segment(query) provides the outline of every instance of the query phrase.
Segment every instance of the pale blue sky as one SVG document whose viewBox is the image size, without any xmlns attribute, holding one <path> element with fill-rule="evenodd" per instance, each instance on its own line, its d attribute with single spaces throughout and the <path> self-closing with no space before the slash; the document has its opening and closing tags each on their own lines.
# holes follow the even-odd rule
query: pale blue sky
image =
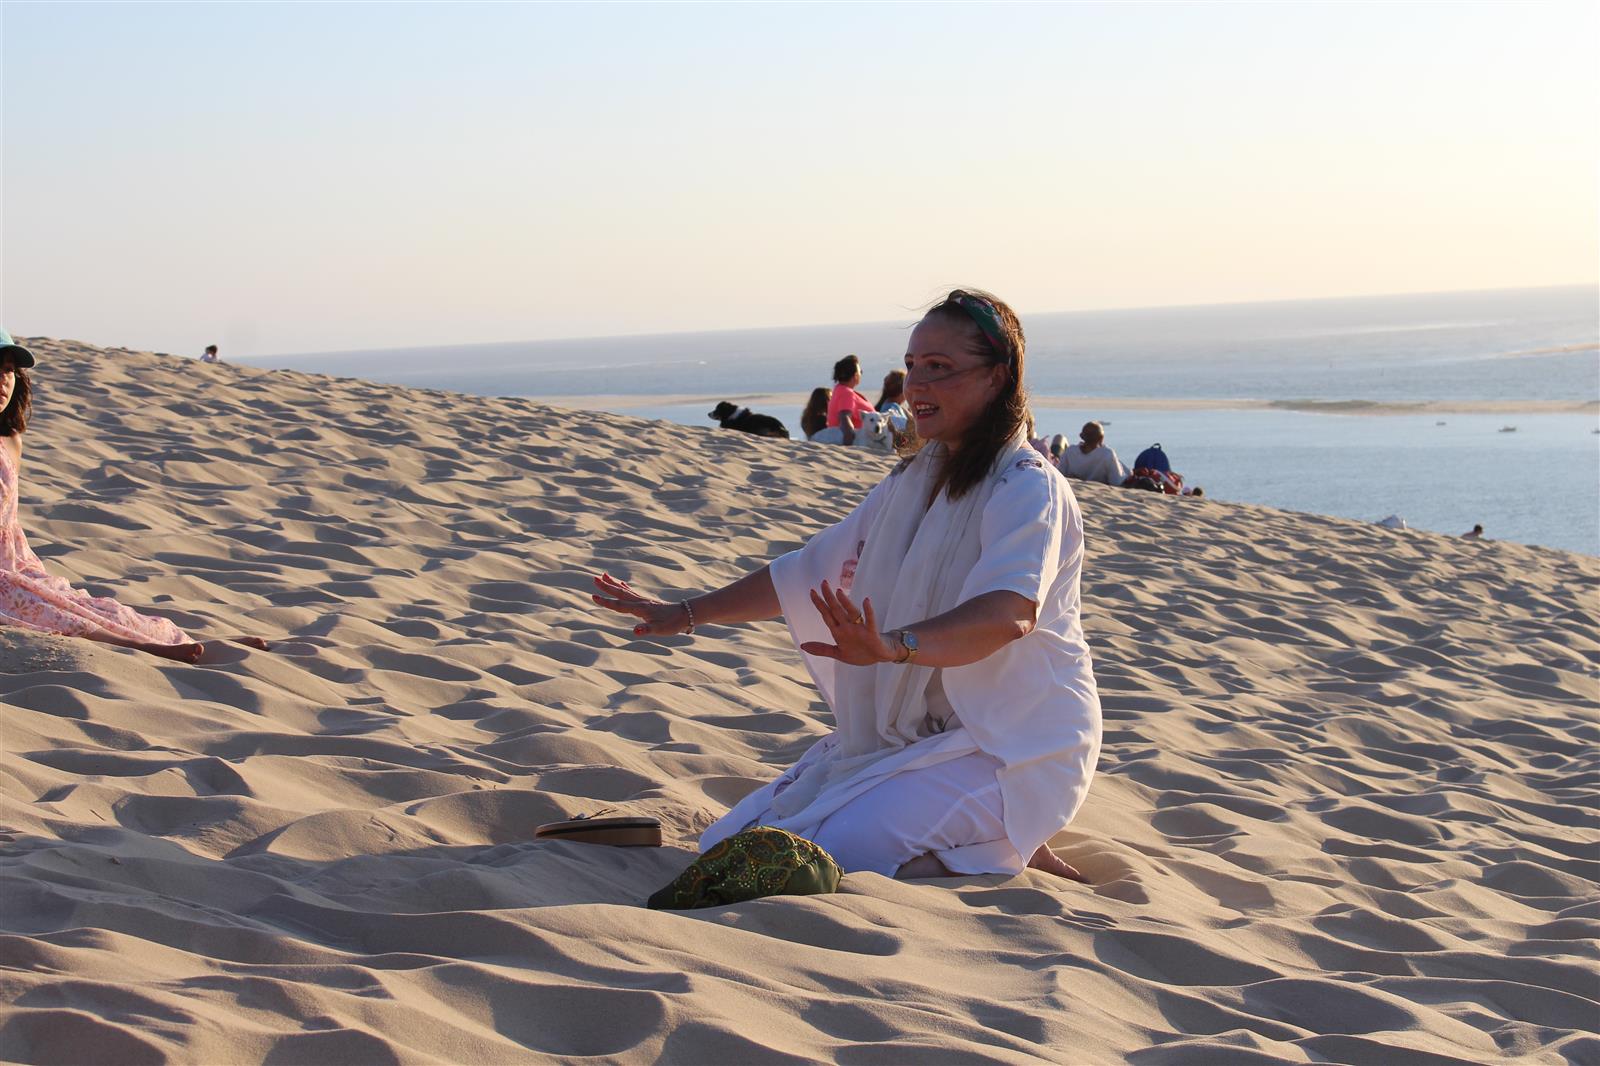
<svg viewBox="0 0 1600 1066">
<path fill-rule="evenodd" d="M 3 321 L 14 332 L 191 353 L 215 339 L 229 355 L 894 318 L 953 282 L 983 285 L 1030 311 L 1592 282 L 1599 254 L 1600 90 L 1595 3 L 617 5 L 3 4 Z"/>
</svg>

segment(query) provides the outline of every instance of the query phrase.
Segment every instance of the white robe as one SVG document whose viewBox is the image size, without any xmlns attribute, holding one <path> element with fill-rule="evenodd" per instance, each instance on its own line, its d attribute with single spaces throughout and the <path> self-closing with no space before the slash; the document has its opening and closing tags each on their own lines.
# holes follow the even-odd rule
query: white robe
<svg viewBox="0 0 1600 1066">
<path fill-rule="evenodd" d="M 1099 753 L 1101 731 L 1099 700 L 1080 619 L 1080 578 L 1084 552 L 1081 515 L 1068 483 L 1021 440 L 1002 454 L 989 478 L 957 502 L 942 494 L 924 514 L 918 492 L 939 452 L 930 450 L 880 483 L 849 516 L 771 564 L 772 579 L 795 644 L 833 641 L 808 595 L 825 580 L 851 590 L 856 603 L 871 595 L 881 630 L 909 626 L 989 591 L 1010 590 L 1038 604 L 1035 629 L 976 663 L 939 670 L 944 694 L 959 721 L 957 727 L 927 736 L 925 693 L 935 671 L 915 664 L 856 667 L 805 654 L 805 664 L 835 715 L 836 733 L 818 742 L 830 746 L 774 799 L 771 785 L 751 794 L 701 836 L 703 850 L 755 820 L 805 836 L 858 796 L 894 774 L 932 766 L 981 750 L 998 759 L 1006 838 L 1023 860 L 1071 820 L 1085 799 Z"/>
</svg>

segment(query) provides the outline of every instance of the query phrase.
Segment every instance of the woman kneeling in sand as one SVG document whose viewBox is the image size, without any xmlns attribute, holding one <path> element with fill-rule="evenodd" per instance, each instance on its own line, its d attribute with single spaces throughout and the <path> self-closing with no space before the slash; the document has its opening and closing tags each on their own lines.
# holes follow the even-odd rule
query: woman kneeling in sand
<svg viewBox="0 0 1600 1066">
<path fill-rule="evenodd" d="M 141 614 L 109 598 L 99 598 L 73 588 L 66 580 L 49 574 L 28 544 L 18 518 L 22 438 L 30 412 L 32 389 L 27 370 L 35 365 L 35 357 L 0 328 L 0 625 L 19 627 L 47 633 L 84 637 L 148 652 L 177 661 L 198 662 L 205 653 L 205 645 L 193 640 L 168 619 Z M 237 641 L 258 648 L 267 648 L 266 641 L 246 636 Z"/>
<path fill-rule="evenodd" d="M 609 576 L 597 578 L 597 604 L 641 619 L 635 634 L 691 633 L 696 624 L 745 622 L 783 615 L 818 687 L 835 714 L 836 728 L 779 778 L 748 796 L 703 834 L 702 851 L 752 826 L 771 826 L 814 841 L 844 869 L 904 877 L 1020 872 L 1026 864 L 1077 879 L 1078 873 L 1048 850 L 1046 841 L 1071 820 L 1086 796 L 1101 741 L 1099 700 L 1080 618 L 1080 577 L 1084 553 L 1081 515 L 1069 486 L 1025 441 L 1024 336 L 1014 311 L 987 294 L 956 289 L 927 313 L 909 337 L 905 394 L 922 447 L 881 482 L 846 519 L 814 536 L 805 546 L 718 590 L 676 604 L 648 598 Z"/>
</svg>

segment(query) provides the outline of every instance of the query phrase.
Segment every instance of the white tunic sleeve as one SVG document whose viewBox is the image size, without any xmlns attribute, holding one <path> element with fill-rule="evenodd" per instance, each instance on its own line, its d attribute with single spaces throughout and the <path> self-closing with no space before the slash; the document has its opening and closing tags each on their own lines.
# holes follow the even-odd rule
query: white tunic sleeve
<svg viewBox="0 0 1600 1066">
<path fill-rule="evenodd" d="M 1051 492 L 1052 487 L 1066 488 L 1060 474 L 1046 467 L 1041 460 L 1026 456 L 1015 461 L 1011 470 L 1003 475 L 984 510 L 980 526 L 981 555 L 963 585 L 960 602 L 991 591 L 1012 591 L 1037 604 L 1042 604 L 1059 571 L 1067 522 L 1063 512 L 1068 497 L 1065 492 Z"/>
<path fill-rule="evenodd" d="M 816 533 L 803 547 L 781 556 L 771 564 L 770 573 L 785 621 L 797 648 L 807 642 L 832 643 L 832 637 L 809 597 L 809 592 L 825 580 L 837 588 L 850 589 L 868 530 L 887 493 L 892 474 L 879 483 L 857 507 L 841 521 Z M 802 653 L 802 658 L 819 690 L 831 706 L 834 701 L 836 660 Z"/>
</svg>

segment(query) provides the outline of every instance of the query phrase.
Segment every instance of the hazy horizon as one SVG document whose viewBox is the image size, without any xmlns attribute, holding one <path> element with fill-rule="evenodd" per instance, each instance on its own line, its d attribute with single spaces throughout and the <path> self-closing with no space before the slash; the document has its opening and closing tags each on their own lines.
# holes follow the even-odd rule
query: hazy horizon
<svg viewBox="0 0 1600 1066">
<path fill-rule="evenodd" d="M 217 342 L 227 357 L 886 321 L 958 283 L 988 287 L 1028 314 L 1590 285 L 1600 254 L 1600 73 L 1593 59 L 1600 9 L 1588 3 L 857 5 L 819 10 L 801 5 L 8 4 L 1 5 L 0 318 L 12 332 L 190 354 Z"/>
<path fill-rule="evenodd" d="M 1133 305 L 1109 307 L 1041 309 L 1019 310 L 1025 326 L 1027 318 L 1037 316 L 1093 315 L 1099 313 L 1172 311 L 1328 302 L 1377 300 L 1395 298 L 1548 291 L 1575 289 L 1593 289 L 1600 304 L 1600 280 L 1547 285 L 1408 292 L 1362 293 L 1282 298 L 1269 300 L 1242 300 L 1192 304 Z M 727 333 L 778 332 L 817 327 L 847 328 L 854 326 L 877 326 L 902 322 L 896 317 L 834 322 L 796 322 L 762 325 L 718 327 L 703 329 L 644 330 L 632 332 L 542 337 L 520 337 L 446 344 L 463 347 L 615 340 L 636 340 L 645 338 Z M 281 356 L 340 355 L 376 351 L 398 351 L 439 348 L 440 344 L 413 345 L 341 349 L 312 349 L 290 352 L 265 352 L 239 357 L 242 362 Z M 905 308 L 905 322 L 914 319 L 919 312 L 920 307 Z M 70 339 L 95 343 L 81 336 Z"/>
</svg>

